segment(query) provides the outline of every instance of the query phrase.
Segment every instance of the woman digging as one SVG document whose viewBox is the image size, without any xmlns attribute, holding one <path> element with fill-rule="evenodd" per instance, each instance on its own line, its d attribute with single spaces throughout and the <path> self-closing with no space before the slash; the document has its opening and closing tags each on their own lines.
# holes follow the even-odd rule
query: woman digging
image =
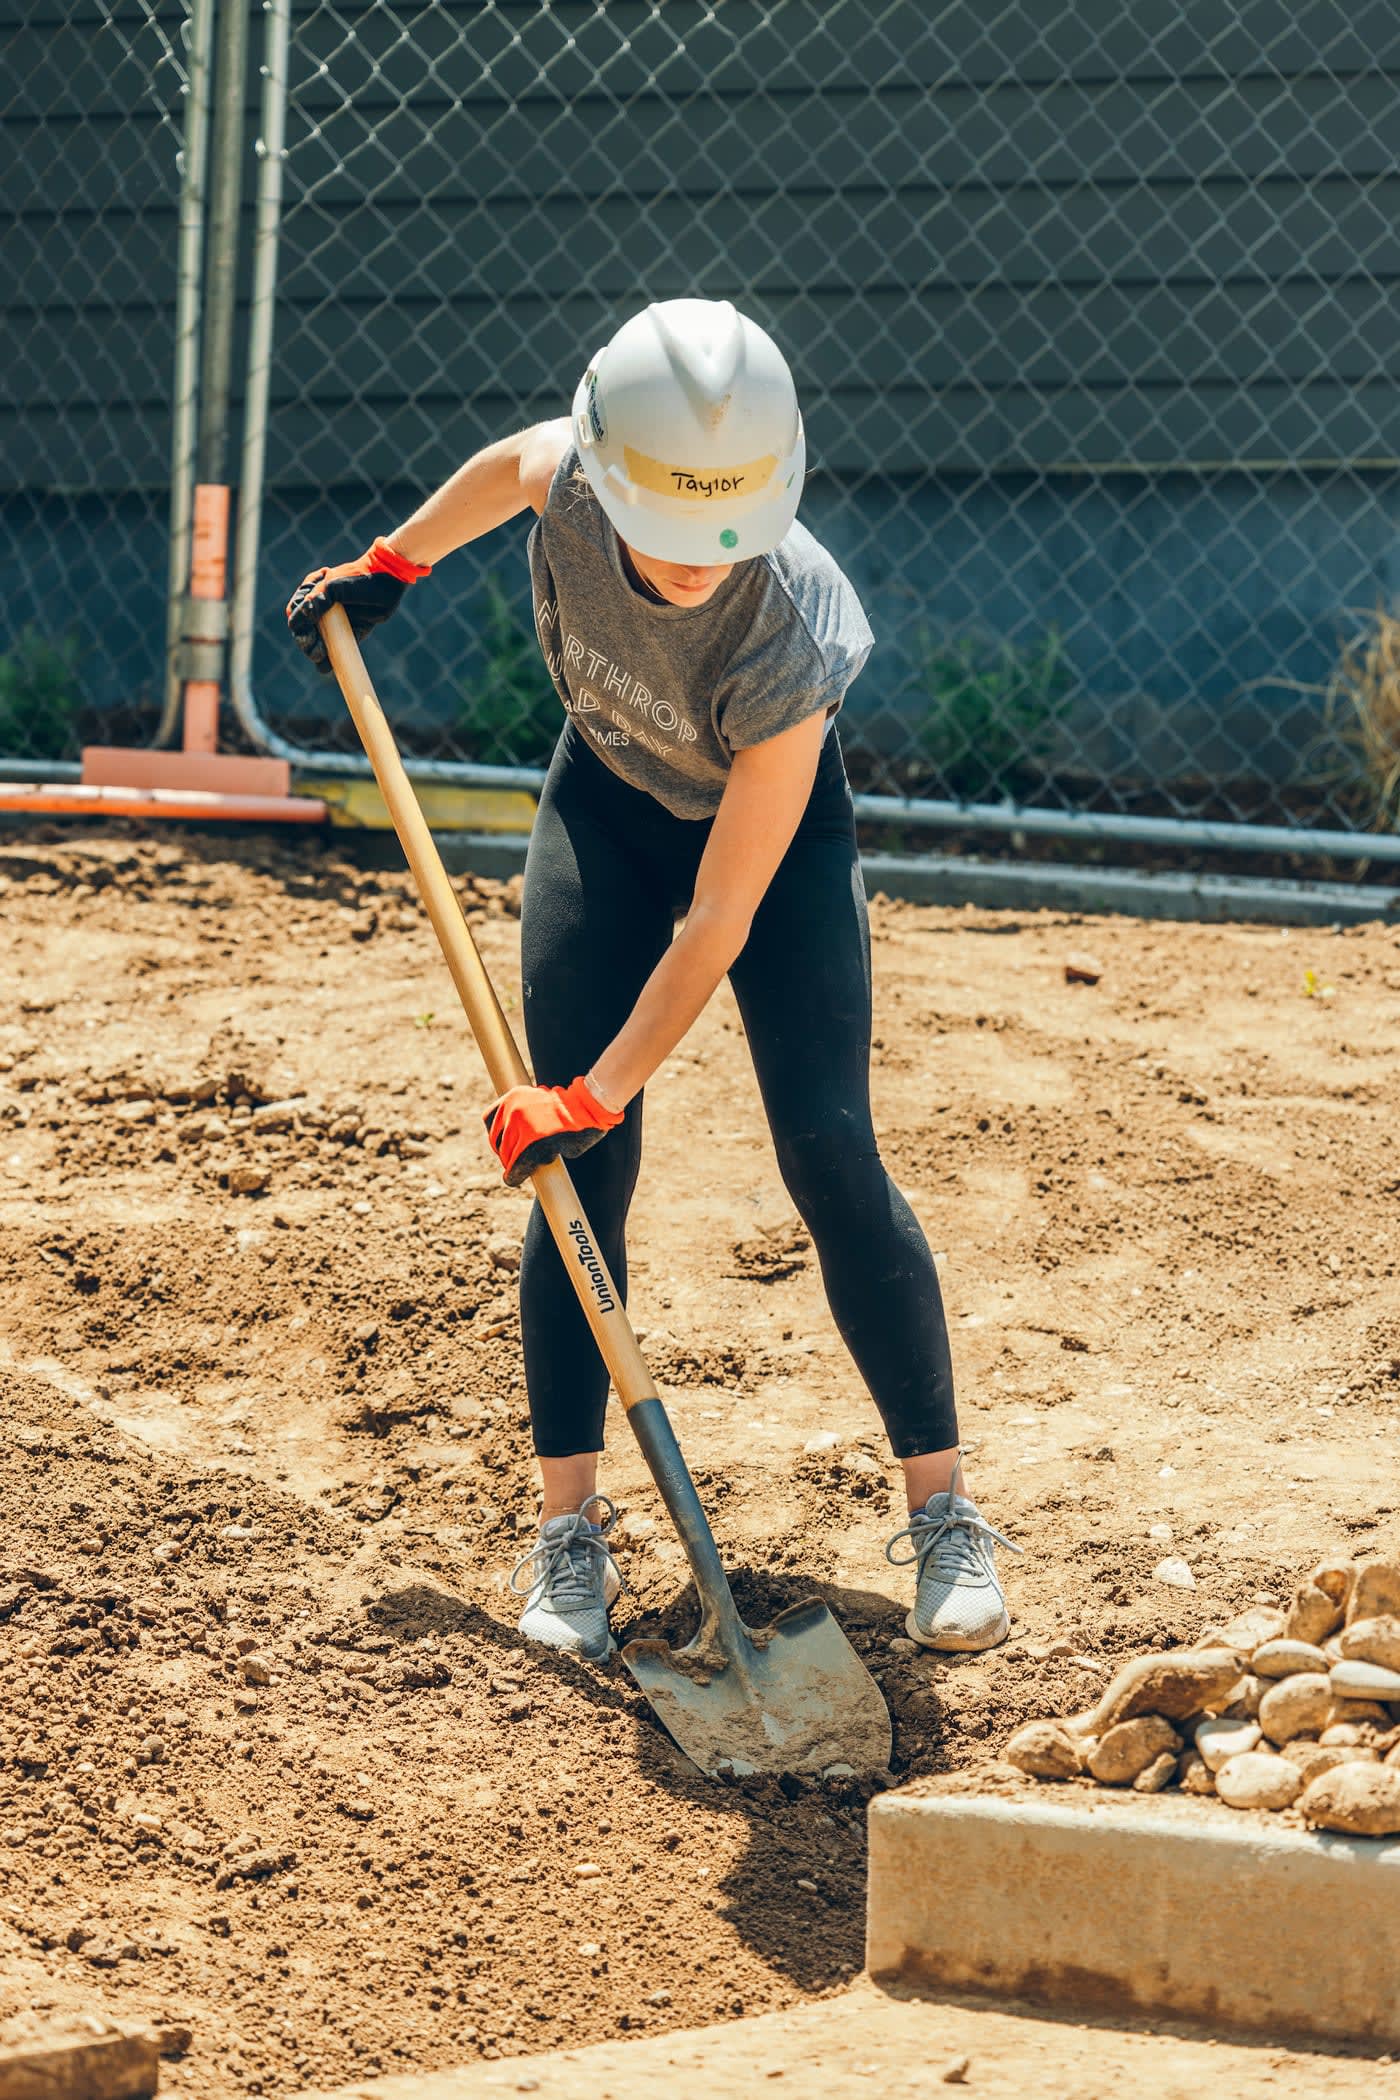
<svg viewBox="0 0 1400 2100">
<path fill-rule="evenodd" d="M 816 1246 L 832 1316 L 880 1413 L 906 1482 L 910 1520 L 885 1545 L 888 1559 L 916 1569 L 908 1633 L 926 1648 L 975 1651 L 1003 1641 L 1010 1627 L 992 1549 L 1007 1542 L 980 1514 L 962 1478 L 947 1328 L 926 1236 L 879 1158 L 869 1100 L 871 989 L 868 927 L 851 800 L 834 719 L 873 642 L 859 599 L 833 558 L 795 519 L 805 472 L 805 442 L 791 375 L 774 341 L 728 303 L 676 299 L 629 319 L 583 374 L 570 413 L 482 449 L 407 521 L 356 561 L 312 572 L 292 595 L 287 620 L 307 656 L 329 669 L 318 623 L 332 603 L 343 605 L 358 637 L 383 620 L 438 560 L 530 507 L 538 514 L 528 548 L 537 635 L 566 714 L 529 841 L 521 919 L 524 1019 L 537 1084 L 511 1088 L 487 1113 L 490 1139 L 512 1184 L 557 1155 L 567 1156 L 601 1253 L 625 1294 L 625 1224 L 641 1158 L 643 1089 L 728 975 L 740 1010 L 783 1180 Z M 622 1585 L 608 1543 L 615 1508 L 596 1488 L 609 1377 L 538 1205 L 527 1224 L 520 1274 L 523 1350 L 533 1434 L 544 1489 L 539 1538 L 515 1569 L 525 1636 L 593 1659 L 611 1652 L 608 1612 Z"/>
</svg>

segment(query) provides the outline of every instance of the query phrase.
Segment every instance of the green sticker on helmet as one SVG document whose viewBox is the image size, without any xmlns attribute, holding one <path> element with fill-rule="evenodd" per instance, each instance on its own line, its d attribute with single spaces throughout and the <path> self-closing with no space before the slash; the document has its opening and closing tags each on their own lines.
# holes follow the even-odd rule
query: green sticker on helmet
<svg viewBox="0 0 1400 2100">
<path fill-rule="evenodd" d="M 727 528 L 719 535 L 720 543 L 725 549 L 732 549 L 738 545 L 738 533 L 731 528 Z"/>
</svg>

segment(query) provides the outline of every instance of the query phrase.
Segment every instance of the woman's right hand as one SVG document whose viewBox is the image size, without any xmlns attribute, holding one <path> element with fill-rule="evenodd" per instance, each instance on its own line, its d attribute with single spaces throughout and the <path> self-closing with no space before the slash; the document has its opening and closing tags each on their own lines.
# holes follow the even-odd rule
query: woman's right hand
<svg viewBox="0 0 1400 2100">
<path fill-rule="evenodd" d="M 285 611 L 288 624 L 299 647 L 324 675 L 331 670 L 319 624 L 332 603 L 344 606 L 357 640 L 395 612 L 408 585 L 430 574 L 430 567 L 413 563 L 379 537 L 365 553 L 355 561 L 311 571 L 293 593 Z"/>
</svg>

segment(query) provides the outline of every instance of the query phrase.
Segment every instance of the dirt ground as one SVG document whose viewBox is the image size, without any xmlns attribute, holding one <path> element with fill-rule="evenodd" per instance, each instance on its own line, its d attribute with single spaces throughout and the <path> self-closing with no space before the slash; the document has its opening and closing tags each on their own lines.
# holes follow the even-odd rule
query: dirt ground
<svg viewBox="0 0 1400 2100">
<path fill-rule="evenodd" d="M 701 1781 L 670 1746 L 622 1672 L 522 1652 L 506 1578 L 533 1525 L 534 1499 L 512 1288 L 528 1198 L 499 1187 L 480 1127 L 481 1069 L 407 877 L 357 872 L 335 842 L 71 832 L 0 841 L 0 2016 L 91 2005 L 168 2030 L 163 2089 L 222 2100 L 722 2020 L 840 1990 L 862 1961 L 863 1785 Z M 1024 1716 L 1086 1704 L 1114 1660 L 1268 1594 L 1325 1549 L 1369 1556 L 1399 1539 L 1400 931 L 1297 932 L 943 911 L 876 900 L 876 1103 L 887 1157 L 940 1253 L 975 1492 L 1026 1553 L 1004 1563 L 1016 1623 L 1003 1650 L 958 1662 L 894 1649 L 908 1595 L 881 1546 L 900 1513 L 876 1418 L 828 1321 L 813 1259 L 776 1174 L 732 1001 L 721 994 L 649 1092 L 647 1165 L 634 1214 L 632 1308 L 751 1620 L 813 1590 L 828 1599 L 881 1679 L 895 1716 L 897 1779 L 978 1767 Z M 605 1479 L 625 1511 L 619 1628 L 676 1634 L 688 1624 L 683 1561 L 618 1417 Z M 518 929 L 510 886 L 459 885 L 513 1014 Z M 1067 983 L 1065 957 L 1088 948 L 1103 968 L 1097 985 Z M 1187 1560 L 1194 1591 L 1154 1579 L 1165 1555 Z"/>
</svg>

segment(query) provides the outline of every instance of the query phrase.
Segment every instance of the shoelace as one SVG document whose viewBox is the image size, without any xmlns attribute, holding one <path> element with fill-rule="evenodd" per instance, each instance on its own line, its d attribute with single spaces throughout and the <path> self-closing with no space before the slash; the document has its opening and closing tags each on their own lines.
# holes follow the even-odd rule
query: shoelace
<svg viewBox="0 0 1400 2100">
<path fill-rule="evenodd" d="M 509 1588 L 516 1594 L 525 1594 L 543 1579 L 556 1607 L 589 1607 L 598 1605 L 602 1568 L 596 1556 L 612 1559 L 607 1540 L 616 1519 L 616 1507 L 606 1496 L 593 1495 L 556 1535 L 541 1537 L 520 1557 L 511 1573 Z M 605 1512 L 600 1528 L 595 1531 L 584 1512 L 598 1505 Z"/>
<path fill-rule="evenodd" d="M 909 1525 L 896 1532 L 885 1546 L 887 1561 L 896 1566 L 918 1565 L 921 1573 L 928 1558 L 946 1539 L 957 1576 L 982 1571 L 976 1540 L 998 1544 L 1017 1554 L 1024 1551 L 993 1526 L 974 1508 L 959 1511 L 950 1494 L 948 1509 L 940 1519 L 920 1512 L 912 1516 Z M 914 1549 L 908 1556 L 897 1555 L 893 1548 L 906 1539 Z"/>
</svg>

